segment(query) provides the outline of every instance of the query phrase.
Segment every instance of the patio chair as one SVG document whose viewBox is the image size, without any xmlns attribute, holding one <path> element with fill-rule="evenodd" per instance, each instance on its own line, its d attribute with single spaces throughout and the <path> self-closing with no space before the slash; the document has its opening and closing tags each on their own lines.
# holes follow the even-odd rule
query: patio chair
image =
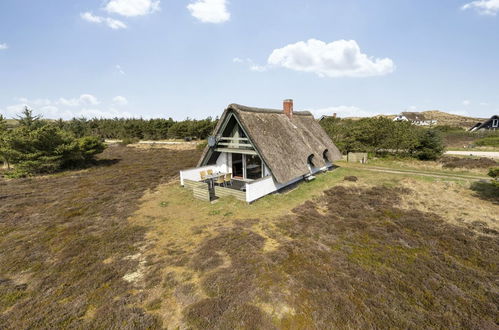
<svg viewBox="0 0 499 330">
<path fill-rule="evenodd" d="M 226 175 L 225 173 L 225 179 L 224 179 L 226 186 L 227 184 L 232 185 L 232 173 L 227 173 Z"/>
<path fill-rule="evenodd" d="M 215 183 L 221 186 L 224 185 L 225 181 L 225 177 L 226 176 L 222 175 L 221 176 L 220 175 Z"/>
<path fill-rule="evenodd" d="M 212 174 L 213 176 L 213 170 L 212 169 L 208 169 L 207 172 L 207 174 L 211 176 Z"/>
<path fill-rule="evenodd" d="M 206 179 L 206 175 L 207 177 L 206 171 L 200 171 L 200 173 L 201 181 L 205 181 Z"/>
</svg>

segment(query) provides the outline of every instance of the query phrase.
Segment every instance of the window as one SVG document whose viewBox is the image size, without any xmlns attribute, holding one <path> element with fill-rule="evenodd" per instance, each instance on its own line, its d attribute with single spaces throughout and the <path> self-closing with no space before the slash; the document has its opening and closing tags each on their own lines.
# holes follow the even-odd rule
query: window
<svg viewBox="0 0 499 330">
<path fill-rule="evenodd" d="M 494 128 L 499 126 L 499 119 L 493 119 L 492 123 L 492 127 L 494 127 Z"/>
<path fill-rule="evenodd" d="M 326 149 L 323 153 L 323 158 L 326 163 L 330 162 L 328 158 L 328 149 Z"/>
<path fill-rule="evenodd" d="M 314 167 L 313 160 L 314 155 L 313 154 L 309 156 L 308 155 L 307 162 L 310 167 Z"/>
<path fill-rule="evenodd" d="M 259 156 L 255 155 L 245 155 L 246 161 L 246 178 L 248 179 L 252 179 L 254 180 L 262 178 L 262 162 Z"/>
</svg>

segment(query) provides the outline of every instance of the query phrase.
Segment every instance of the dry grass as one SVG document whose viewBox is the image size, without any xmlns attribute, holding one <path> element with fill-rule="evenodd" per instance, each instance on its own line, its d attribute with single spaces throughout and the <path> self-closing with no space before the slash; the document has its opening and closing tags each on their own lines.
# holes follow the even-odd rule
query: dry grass
<svg viewBox="0 0 499 330">
<path fill-rule="evenodd" d="M 465 228 L 449 225 L 436 214 L 398 208 L 402 197 L 410 193 L 409 189 L 378 187 L 370 188 L 340 187 L 328 190 L 322 197 L 305 203 L 294 209 L 292 214 L 274 220 L 276 226 L 267 230 L 279 243 L 278 249 L 268 252 L 264 251 L 265 238 L 251 229 L 259 223 L 254 222 L 249 226 L 239 223 L 217 230 L 213 237 L 205 239 L 189 258 L 186 267 L 199 277 L 198 288 L 206 297 L 184 307 L 182 321 L 195 328 L 368 328 L 424 328 L 428 327 L 463 328 L 492 328 L 498 322 L 496 274 L 497 270 L 498 235 L 484 236 Z M 320 204 L 328 206 L 326 214 L 317 211 Z M 223 257 L 228 255 L 230 262 L 224 262 Z"/>
<path fill-rule="evenodd" d="M 471 190 L 468 182 L 362 171 L 352 168 L 339 168 L 284 193 L 269 196 L 250 205 L 231 199 L 222 199 L 213 204 L 195 200 L 190 192 L 172 181 L 179 168 L 195 165 L 199 151 L 143 150 L 112 146 L 103 156 L 117 160 L 97 168 L 34 179 L 0 181 L 0 328 L 250 328 L 495 328 L 498 323 L 497 279 L 499 247 L 497 223 L 498 205 Z M 343 181 L 347 176 L 356 176 L 358 181 Z"/>
<path fill-rule="evenodd" d="M 145 327 L 160 327 L 160 320 L 137 306 L 143 297 L 133 294 L 133 285 L 124 280 L 124 276 L 136 272 L 141 262 L 140 258 L 129 257 L 143 252 L 145 228 L 127 223 L 126 219 L 138 207 L 138 200 L 145 192 L 170 179 L 178 174 L 178 164 L 195 165 L 198 153 L 163 150 L 147 151 L 111 146 L 102 156 L 100 166 L 77 172 L 66 172 L 51 176 L 17 180 L 0 180 L 0 265 L 0 328 L 51 328 L 74 327 L 82 328 Z"/>
<path fill-rule="evenodd" d="M 152 311 L 171 327 L 216 328 L 324 328 L 332 326 L 344 328 L 379 327 L 465 327 L 486 328 L 495 325 L 497 306 L 495 301 L 498 239 L 497 206 L 487 200 L 480 199 L 466 181 L 416 177 L 410 178 L 393 174 L 372 173 L 346 168 L 339 168 L 308 183 L 304 183 L 287 193 L 269 196 L 250 205 L 229 199 L 210 204 L 193 199 L 190 192 L 173 184 L 164 185 L 144 197 L 141 209 L 131 218 L 131 222 L 150 227 L 147 236 L 154 243 L 149 252 L 154 260 L 149 272 L 158 272 L 163 281 L 144 290 L 145 306 L 162 299 L 161 309 Z M 344 177 L 354 174 L 358 182 L 343 181 Z M 188 294 L 178 294 L 186 285 Z M 474 207 L 463 208 L 459 201 Z"/>
</svg>

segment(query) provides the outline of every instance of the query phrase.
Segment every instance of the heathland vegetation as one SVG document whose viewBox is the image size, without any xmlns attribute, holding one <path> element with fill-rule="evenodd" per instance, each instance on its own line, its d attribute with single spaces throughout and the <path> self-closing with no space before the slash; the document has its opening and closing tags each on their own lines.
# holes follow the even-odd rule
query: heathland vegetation
<svg viewBox="0 0 499 330">
<path fill-rule="evenodd" d="M 213 204 L 195 200 L 190 192 L 179 186 L 175 177 L 181 168 L 194 166 L 200 155 L 200 150 L 137 149 L 114 144 L 97 156 L 97 165 L 84 170 L 63 172 L 57 175 L 0 181 L 0 329 L 36 328 L 191 328 L 195 329 L 244 328 L 492 328 L 498 323 L 497 288 L 499 228 L 495 217 L 499 201 L 476 193 L 465 179 L 424 177 L 419 175 L 375 172 L 343 166 L 319 176 L 314 181 L 301 184 L 284 193 L 268 196 L 250 205 L 231 199 L 223 199 Z M 354 175 L 357 181 L 344 181 Z"/>
</svg>

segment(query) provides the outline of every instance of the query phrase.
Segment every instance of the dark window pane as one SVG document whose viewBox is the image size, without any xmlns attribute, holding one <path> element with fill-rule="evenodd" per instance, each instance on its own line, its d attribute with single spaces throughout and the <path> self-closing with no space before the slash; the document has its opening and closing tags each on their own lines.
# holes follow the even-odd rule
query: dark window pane
<svg viewBox="0 0 499 330">
<path fill-rule="evenodd" d="M 250 179 L 258 179 L 262 177 L 262 163 L 260 157 L 256 155 L 246 155 L 246 170 L 247 178 Z"/>
</svg>

